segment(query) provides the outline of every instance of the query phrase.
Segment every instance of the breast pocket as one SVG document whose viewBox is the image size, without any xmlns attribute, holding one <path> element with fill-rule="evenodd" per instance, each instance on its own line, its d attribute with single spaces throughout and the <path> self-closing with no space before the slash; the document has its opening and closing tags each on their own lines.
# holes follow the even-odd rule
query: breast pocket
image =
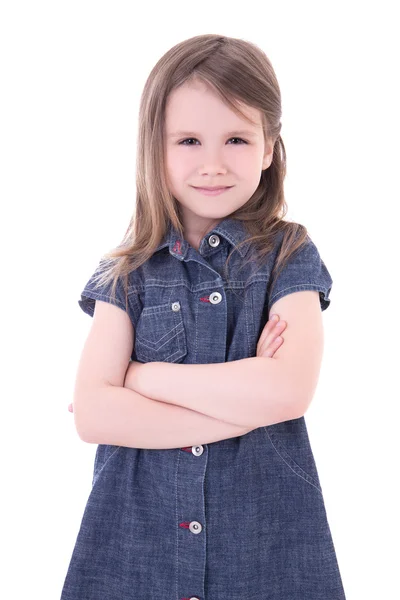
<svg viewBox="0 0 400 600">
<path fill-rule="evenodd" d="M 136 324 L 135 339 L 135 353 L 138 360 L 142 362 L 153 362 L 157 361 L 170 362 L 179 362 L 187 355 L 187 343 L 180 303 L 177 301 L 160 305 L 144 307 Z"/>
</svg>

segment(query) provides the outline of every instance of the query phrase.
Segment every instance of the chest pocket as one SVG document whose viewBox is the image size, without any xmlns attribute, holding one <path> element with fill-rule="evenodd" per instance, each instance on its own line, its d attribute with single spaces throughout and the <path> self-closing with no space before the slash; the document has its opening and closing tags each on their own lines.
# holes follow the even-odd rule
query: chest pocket
<svg viewBox="0 0 400 600">
<path fill-rule="evenodd" d="M 187 355 L 187 342 L 181 309 L 179 301 L 165 303 L 161 305 L 144 307 L 137 322 L 135 334 L 135 353 L 138 360 L 142 362 L 153 362 L 157 361 L 170 362 L 179 362 Z"/>
</svg>

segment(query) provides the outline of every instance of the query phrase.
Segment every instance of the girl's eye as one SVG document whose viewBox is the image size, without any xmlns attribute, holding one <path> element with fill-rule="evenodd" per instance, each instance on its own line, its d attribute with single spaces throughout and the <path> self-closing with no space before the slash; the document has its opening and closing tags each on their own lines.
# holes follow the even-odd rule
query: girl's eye
<svg viewBox="0 0 400 600">
<path fill-rule="evenodd" d="M 183 143 L 186 142 L 190 140 L 196 140 L 196 138 L 188 138 L 184 140 L 183 139 L 180 143 L 179 141 L 179 145 L 194 145 L 192 144 L 187 144 Z M 239 140 L 245 144 L 249 143 L 247 142 L 241 138 L 235 137 L 233 137 L 229 139 L 232 140 Z M 240 144 L 232 144 L 235 145 L 242 145 Z"/>
</svg>

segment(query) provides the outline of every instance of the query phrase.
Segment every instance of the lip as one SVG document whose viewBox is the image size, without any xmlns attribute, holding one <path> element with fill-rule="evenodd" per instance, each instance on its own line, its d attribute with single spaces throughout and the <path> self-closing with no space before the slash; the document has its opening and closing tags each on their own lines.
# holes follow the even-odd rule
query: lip
<svg viewBox="0 0 400 600">
<path fill-rule="evenodd" d="M 225 186 L 211 187 L 213 188 L 207 187 L 198 187 L 192 186 L 201 193 L 205 195 L 212 195 L 210 196 L 218 195 L 226 191 L 232 187 L 234 186 Z"/>
</svg>

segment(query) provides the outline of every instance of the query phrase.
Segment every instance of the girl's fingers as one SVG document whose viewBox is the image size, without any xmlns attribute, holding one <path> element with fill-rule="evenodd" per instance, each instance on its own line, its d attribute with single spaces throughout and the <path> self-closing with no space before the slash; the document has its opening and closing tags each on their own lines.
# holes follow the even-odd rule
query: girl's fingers
<svg viewBox="0 0 400 600">
<path fill-rule="evenodd" d="M 275 340 L 278 335 L 283 332 L 287 325 L 286 321 L 278 321 L 276 325 L 274 321 L 268 321 L 266 325 L 263 330 L 257 345 L 257 349 L 259 348 L 261 349 L 264 345 L 268 346 L 273 340 Z"/>
<path fill-rule="evenodd" d="M 268 336 L 269 336 L 275 327 L 275 323 L 271 321 L 268 321 L 263 330 L 259 339 L 258 343 L 260 346 L 263 345 Z"/>
<path fill-rule="evenodd" d="M 272 341 L 265 349 L 261 350 L 258 355 L 261 356 L 271 357 L 283 343 L 283 338 L 279 336 L 279 337 Z"/>
<path fill-rule="evenodd" d="M 257 356 L 272 356 L 282 344 L 284 340 L 281 336 L 278 336 L 271 341 L 267 344 L 266 342 L 259 348 L 257 352 Z"/>
</svg>

